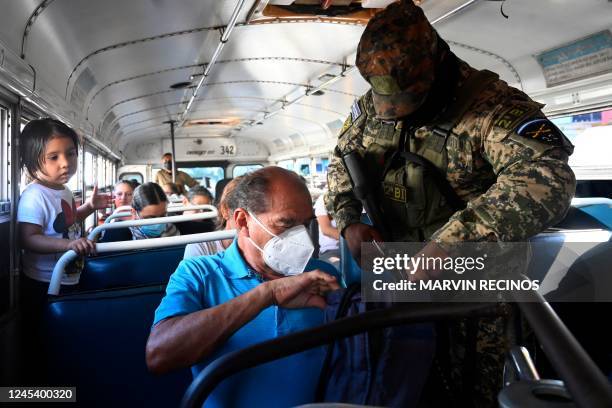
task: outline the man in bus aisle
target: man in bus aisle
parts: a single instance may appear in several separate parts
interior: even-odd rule
[[[159,171],[157,173],[155,177],[155,182],[161,186],[171,183],[173,183],[172,176],[172,153],[165,153],[162,157],[162,162],[163,168]],[[177,169],[176,172],[176,179],[175,183],[178,187],[181,195],[186,195],[187,191],[185,185],[191,188],[199,184],[197,181],[193,179],[190,175]]]
[[[311,270],[309,261],[314,248],[305,227],[314,216],[308,189],[295,173],[278,167],[265,167],[242,177],[231,193],[235,208],[232,218],[237,230],[237,238],[226,250],[213,255],[191,258],[183,261],[171,277],[166,290],[166,294],[156,312],[146,351],[147,365],[151,371],[159,373],[191,365],[194,376],[215,358],[228,352],[286,334],[322,324],[325,301],[322,293],[339,288],[336,277],[319,270]],[[280,361],[271,369],[269,364],[263,366],[254,390],[246,390],[248,381],[240,384],[241,392],[256,401],[269,396],[260,394],[273,389],[283,389],[286,396],[314,393],[316,378],[307,378],[313,384],[295,381],[295,367],[308,373],[319,372],[325,352],[321,347]],[[216,398],[213,393],[213,400],[226,401],[235,399],[234,394]],[[218,395],[235,392],[229,386],[220,390]],[[286,404],[292,406],[307,402],[298,399]]]
[[[362,204],[354,195],[349,175],[343,163],[343,155],[356,151],[362,159],[375,195],[380,198],[377,204],[386,223],[388,241],[429,241],[424,250],[426,256],[444,255],[440,245],[466,241],[523,241],[562,219],[568,208],[575,189],[575,177],[567,162],[574,148],[566,138],[541,112],[542,105],[535,102],[522,92],[509,86],[490,71],[478,71],[454,55],[427,20],[422,10],[408,0],[391,5],[370,20],[359,43],[356,64],[361,74],[371,86],[370,90],[354,103],[341,131],[328,172],[329,191],[326,196],[326,207],[333,216],[353,255],[359,260],[361,243],[384,239],[377,230],[360,222]],[[494,406],[496,392],[501,386],[504,345],[498,320],[480,325],[477,335],[476,392],[474,406]],[[413,279],[430,279],[425,271],[417,271]],[[430,163],[425,171],[423,157]],[[457,372],[452,380],[461,382]],[[434,172],[442,176],[435,180]]]

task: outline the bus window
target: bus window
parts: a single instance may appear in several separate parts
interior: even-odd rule
[[[263,167],[261,164],[252,164],[248,165],[238,165],[233,168],[232,177],[235,178],[243,175],[252,171],[254,171]]]
[[[84,170],[84,190],[82,198],[83,202],[85,202],[93,190],[93,186],[96,181],[94,170],[96,159],[93,153],[89,151],[85,151]],[[86,231],[90,228],[94,226],[95,222],[95,211],[93,214],[86,218],[84,222]]]
[[[0,202],[8,201],[10,192],[9,182],[10,168],[9,161],[10,156],[9,143],[9,128],[8,124],[9,118],[9,110],[0,104],[0,158],[2,165],[0,168]],[[8,211],[8,209],[0,208],[0,214]]]
[[[201,185],[207,188],[214,193],[215,187],[217,182],[225,177],[225,173],[223,168],[218,166],[213,167],[201,167],[181,168],[177,169],[188,174],[193,178]]]
[[[119,180],[126,180],[131,182],[135,181],[139,184],[143,184],[144,180],[144,178],[142,174],[137,172],[130,172],[128,173],[121,173],[119,177]]]
[[[574,153],[570,157],[569,162],[576,175],[577,182],[576,197],[601,197],[612,198],[612,157],[609,153],[612,149],[612,109],[594,112],[578,114],[556,118],[552,120],[565,134],[575,146]]]
[[[294,171],[294,160],[288,159],[290,160],[284,160],[277,163],[277,166],[284,168],[288,170]]]
[[[3,205],[8,202],[10,198],[9,180],[10,174],[10,169],[9,160],[10,156],[9,145],[9,110],[0,104],[0,156],[2,165],[0,168],[0,233],[4,237],[10,236],[10,217],[8,204]],[[10,308],[10,255],[11,251],[10,244],[10,239],[3,238],[0,244],[0,317]]]

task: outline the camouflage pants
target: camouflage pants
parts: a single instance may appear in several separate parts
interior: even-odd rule
[[[451,383],[447,387],[451,395],[451,406],[484,408],[497,407],[497,396],[503,385],[503,371],[505,356],[509,348],[509,342],[504,333],[509,316],[502,316],[498,317],[492,317],[464,320],[447,325],[447,334],[439,333],[446,336],[447,349],[438,351],[446,354],[447,363],[438,368],[449,371],[440,375]]]

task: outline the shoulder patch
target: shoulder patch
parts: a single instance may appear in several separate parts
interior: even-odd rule
[[[507,130],[511,130],[515,127],[519,120],[532,110],[525,106],[516,105],[509,108],[502,112],[501,114],[494,123],[494,126]]]
[[[554,146],[564,146],[564,140],[565,138],[561,131],[549,120],[544,118],[538,118],[529,120],[520,125],[516,131],[518,135],[531,140],[536,140],[543,143]]]
[[[360,117],[362,113],[361,109],[359,105],[359,101],[357,100],[356,99],[351,107],[351,117],[353,122],[354,122]]]
[[[353,121],[352,122],[352,117],[350,114],[345,121],[339,133],[339,136],[343,135],[352,125]]]

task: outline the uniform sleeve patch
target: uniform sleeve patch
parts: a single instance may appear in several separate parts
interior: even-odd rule
[[[352,125],[353,121],[352,122],[351,116],[348,116],[343,125],[339,133],[339,136],[343,135]]]
[[[517,122],[519,120],[527,113],[530,112],[528,108],[520,106],[514,106],[504,111],[494,123],[494,125],[503,129],[507,130],[511,130]]]
[[[520,125],[516,132],[518,135],[531,140],[536,140],[540,142],[555,146],[564,146],[564,137],[562,133],[550,120],[542,118],[530,120]]]
[[[360,117],[362,113],[361,109],[359,105],[359,101],[357,100],[356,99],[351,107],[351,113],[352,121],[354,122]]]

